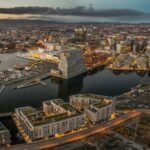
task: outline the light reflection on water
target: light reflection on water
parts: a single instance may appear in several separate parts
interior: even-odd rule
[[[42,101],[57,98],[62,98],[68,101],[70,95],[81,93],[90,93],[103,95],[114,96],[119,95],[130,90],[130,88],[135,86],[140,83],[141,80],[147,77],[148,77],[148,73],[124,72],[114,72],[108,69],[103,69],[97,71],[90,74],[87,74],[81,75],[72,79],[58,81],[50,79],[44,80],[47,84],[47,86],[39,85],[23,89],[17,90],[13,90],[12,86],[8,86],[0,95],[0,112],[2,112],[13,111],[15,108],[25,106],[29,106],[29,105],[37,107],[41,106]],[[5,56],[10,59],[6,59],[5,61],[5,65],[1,66],[1,70],[4,66],[7,67],[13,67],[12,62],[14,63],[19,62],[17,61],[21,59],[15,57],[16,54],[5,54]]]
[[[150,15],[137,16],[133,16],[129,17],[130,16],[114,17],[97,17],[81,16],[74,16],[68,15],[64,16],[56,15],[33,15],[29,17],[28,18],[28,19],[35,20],[43,20],[48,21],[65,22],[112,22],[129,23],[150,23]]]

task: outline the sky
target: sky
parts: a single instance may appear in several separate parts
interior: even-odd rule
[[[80,5],[84,6],[88,6],[91,4],[93,4],[93,7],[97,9],[103,9],[120,8],[120,9],[125,8],[134,9],[146,12],[150,12],[150,0],[0,0],[0,6],[1,8],[18,7],[25,6],[23,7],[32,6],[39,6],[44,7],[42,6],[51,7],[65,7],[65,8],[78,6]]]

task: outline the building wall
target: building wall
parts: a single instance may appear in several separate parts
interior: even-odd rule
[[[142,57],[138,57],[137,60],[137,65],[138,69],[142,69],[140,70],[145,69],[148,67],[148,58],[146,57],[140,56]]]
[[[101,108],[102,109],[98,109],[96,110],[98,111],[94,112],[89,109],[87,109],[85,110],[87,118],[88,118],[90,122],[95,123],[103,122],[104,121],[110,118],[112,113],[114,112],[113,105],[109,105],[109,106]]]
[[[44,113],[49,114],[52,112],[53,112],[53,106],[51,105],[47,105],[47,104],[43,102],[43,109]]]
[[[90,104],[95,103],[99,100],[97,99],[96,99],[89,97],[90,98],[86,97],[84,97],[80,96],[82,97],[78,96],[78,97],[75,95],[76,96],[72,95],[74,96],[70,96],[70,104],[75,107],[75,108],[80,110],[83,109],[89,108]]]
[[[59,62],[58,67],[61,72],[62,78],[66,79],[74,77],[83,73],[86,72],[86,68],[83,61],[83,55],[81,51],[82,50],[71,50],[69,51],[68,49],[68,52],[65,52],[60,54],[60,58]]]
[[[73,131],[71,130],[77,129],[83,126],[85,126],[85,114],[82,114],[74,117],[70,117],[70,118],[55,122],[54,123],[44,124],[37,126],[32,125],[30,122],[23,113],[21,113],[17,114],[17,115],[22,127],[30,137],[30,138],[35,139],[42,138],[54,135],[60,133],[64,133],[68,131]],[[17,111],[16,113],[18,113]]]
[[[106,106],[99,109],[92,104],[99,102],[97,101],[100,101],[100,99],[98,99],[90,97],[79,96],[73,95],[74,96],[70,96],[70,104],[74,107],[79,110],[84,109],[85,109],[85,112],[88,119],[90,121],[93,123],[94,123],[105,120],[111,117],[111,114],[115,112],[115,100],[109,100],[113,102],[112,103]],[[95,108],[96,112],[94,112],[90,109]]]

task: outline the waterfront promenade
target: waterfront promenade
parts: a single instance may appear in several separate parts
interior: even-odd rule
[[[136,68],[122,67],[118,67],[110,66],[105,67],[109,69],[116,71],[114,70],[119,71],[147,71],[145,72],[150,71],[150,69],[143,69],[145,68],[141,69]]]

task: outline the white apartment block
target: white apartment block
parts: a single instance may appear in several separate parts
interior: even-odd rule
[[[74,107],[79,110],[84,110],[89,121],[94,124],[97,123],[99,123],[109,119],[114,112],[115,110],[115,100],[102,96],[95,95],[91,94],[81,94],[77,95],[74,95],[70,97],[70,104]]]
[[[32,140],[39,139],[56,135],[57,134],[65,133],[71,131],[75,129],[78,129],[85,126],[85,114],[72,107],[70,104],[66,103],[62,100],[61,99],[57,99],[55,100],[47,101],[43,102],[43,110],[37,110],[34,108],[27,106],[29,107],[17,108],[15,111],[18,119],[20,123],[22,128],[24,129],[26,133]]]

